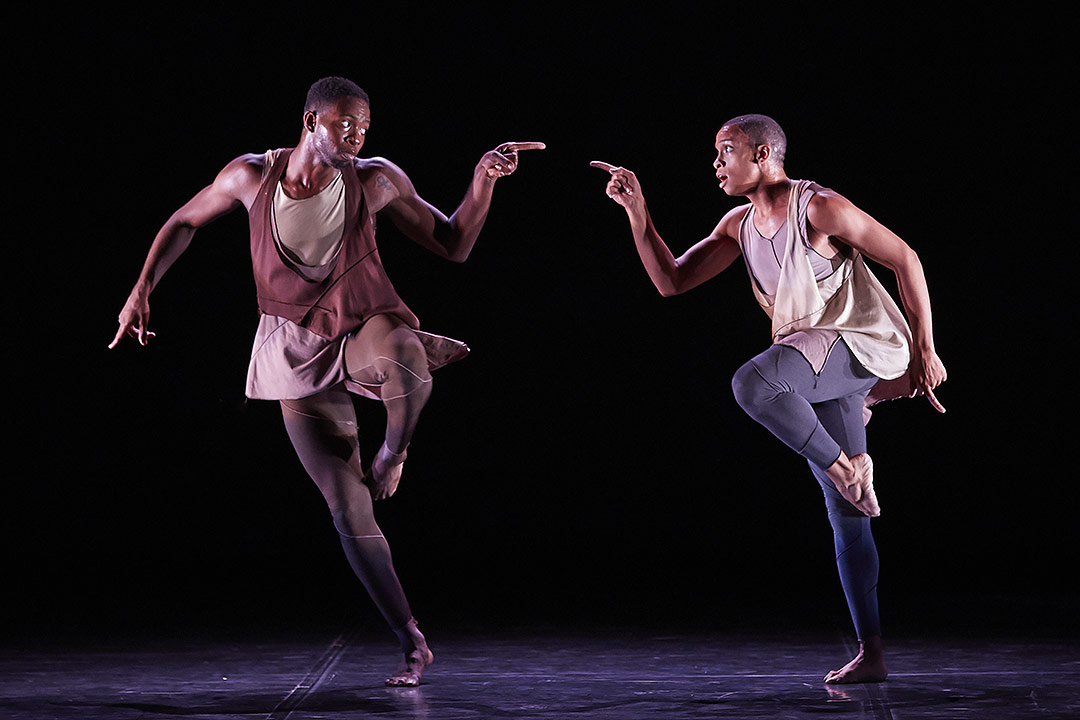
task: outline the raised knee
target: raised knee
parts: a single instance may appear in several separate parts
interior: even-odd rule
[[[731,384],[733,393],[737,402],[745,411],[757,404],[761,397],[763,388],[767,387],[766,383],[752,362],[746,362],[733,375]]]
[[[376,361],[382,371],[392,375],[397,374],[411,375],[425,380],[430,378],[428,367],[426,351],[423,345],[413,332],[409,332],[393,333],[382,353]]]

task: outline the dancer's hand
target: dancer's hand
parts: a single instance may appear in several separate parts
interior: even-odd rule
[[[508,142],[500,145],[494,150],[490,151],[483,156],[477,167],[478,172],[483,172],[488,178],[497,179],[511,174],[516,170],[518,163],[518,152],[526,150],[541,150],[547,148],[544,142]]]
[[[610,173],[610,179],[605,193],[617,203],[629,211],[636,211],[642,206],[643,199],[639,183],[634,172],[624,168],[600,161],[591,161],[590,166],[604,170]]]
[[[149,339],[155,337],[155,333],[148,330],[149,312],[148,296],[137,288],[132,291],[118,318],[119,328],[113,340],[107,348],[113,349],[125,335],[138,339],[139,345],[146,346]]]
[[[911,374],[914,386],[912,396],[925,395],[928,400],[937,411],[942,413],[946,412],[945,407],[939,402],[934,393],[934,389],[947,379],[947,372],[941,360],[933,350],[913,352]]]

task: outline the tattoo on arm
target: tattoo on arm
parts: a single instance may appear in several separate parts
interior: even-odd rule
[[[394,185],[387,179],[385,175],[380,174],[376,178],[376,184],[382,189],[388,192],[393,192],[395,189]]]

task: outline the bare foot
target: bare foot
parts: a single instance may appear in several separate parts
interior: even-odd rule
[[[433,661],[434,657],[427,645],[426,640],[418,628],[415,619],[409,621],[404,630],[398,631],[398,635],[402,640],[402,650],[404,654],[404,658],[396,673],[385,681],[386,685],[392,687],[414,687],[419,685],[421,677],[424,671]]]
[[[373,499],[378,500],[391,497],[396,491],[401,478],[403,467],[407,454],[406,449],[399,453],[390,452],[385,443],[380,447],[364,480],[371,490]]]
[[[861,453],[848,458],[842,454],[832,466],[826,470],[826,474],[830,479],[840,494],[865,515],[878,518],[881,512],[873,485],[873,461],[867,453]]]
[[[857,683],[880,682],[885,680],[888,674],[884,660],[880,637],[874,637],[865,642],[860,642],[860,649],[857,655],[846,665],[840,669],[831,671],[825,676],[824,681],[829,684],[852,684]]]

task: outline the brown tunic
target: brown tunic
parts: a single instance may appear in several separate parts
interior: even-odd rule
[[[286,168],[292,149],[282,150],[267,174],[249,211],[251,254],[259,307],[263,313],[284,318],[329,340],[339,339],[378,313],[395,315],[415,330],[420,322],[397,294],[382,265],[375,242],[374,217],[368,210],[361,182],[354,167],[342,171],[345,187],[346,217],[341,249],[333,260],[320,268],[318,273],[306,272],[286,257],[278,246],[273,235],[270,215],[274,191]]]
[[[426,350],[429,371],[467,356],[469,348],[460,341],[420,331],[418,320],[398,296],[384,270],[375,244],[374,220],[364,199],[363,188],[354,168],[342,171],[345,184],[345,226],[340,249],[328,263],[313,268],[294,263],[284,252],[274,234],[271,216],[274,192],[284,172],[291,150],[267,152],[268,169],[249,215],[251,234],[251,254],[261,318],[248,371],[246,395],[254,399],[283,400],[309,396],[344,382],[347,390],[374,399],[379,399],[379,389],[354,383],[347,375],[343,356],[344,340],[376,314],[394,315],[413,329]]]

